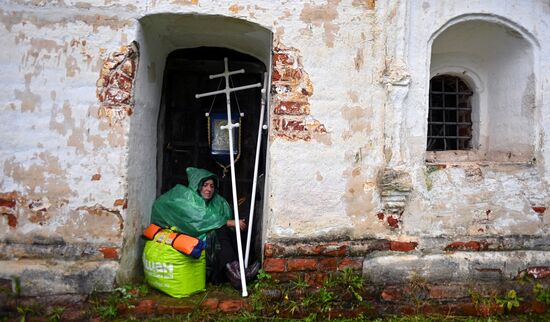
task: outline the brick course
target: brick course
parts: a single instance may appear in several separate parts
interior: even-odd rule
[[[286,260],[284,259],[272,258],[268,258],[264,260],[263,265],[263,269],[267,272],[282,272],[286,271]]]
[[[390,249],[393,251],[397,251],[408,252],[414,250],[418,244],[419,243],[413,242],[407,242],[395,241],[391,241],[390,245]]]
[[[297,259],[288,259],[287,261],[288,271],[307,271],[316,270],[317,268],[317,259],[305,259],[299,258]]]

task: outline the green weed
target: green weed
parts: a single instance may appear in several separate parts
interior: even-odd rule
[[[50,322],[56,322],[60,321],[65,309],[64,307],[54,307],[49,310],[50,311],[48,315],[47,321]]]
[[[541,283],[536,283],[533,288],[533,292],[537,300],[544,303],[548,306],[550,306],[550,287],[544,288]]]
[[[507,311],[511,311],[513,307],[519,307],[521,301],[523,301],[523,298],[519,297],[516,292],[515,290],[509,290],[504,297],[497,297],[496,299],[496,303]]]
[[[31,316],[36,314],[39,310],[39,308],[35,305],[32,304],[28,305],[20,305],[16,307],[17,311],[20,316],[20,321],[23,322],[27,321],[27,318]]]

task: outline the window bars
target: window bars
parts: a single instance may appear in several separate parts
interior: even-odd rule
[[[467,150],[471,148],[472,144],[471,97],[473,93],[466,83],[458,77],[449,75],[441,75],[431,79],[430,84],[429,107],[427,145],[427,151]]]

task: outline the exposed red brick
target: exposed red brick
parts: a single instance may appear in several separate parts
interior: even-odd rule
[[[390,227],[394,228],[398,228],[399,226],[399,220],[394,216],[388,216],[387,219],[387,221]]]
[[[201,303],[201,307],[211,310],[216,310],[218,307],[220,301],[216,298],[209,298],[207,299]]]
[[[446,248],[444,249],[448,251],[461,250],[471,250],[478,251],[480,250],[485,249],[489,246],[487,243],[483,243],[476,241],[472,241],[464,242],[456,241],[444,247]]]
[[[272,279],[278,283],[284,283],[299,279],[304,277],[304,273],[302,272],[272,272],[271,275]]]
[[[314,272],[312,273],[306,273],[304,276],[304,281],[308,283],[310,285],[314,287],[319,287],[323,286],[324,282],[327,278],[328,274],[324,272]]]
[[[276,137],[291,140],[300,140],[309,141],[313,138],[312,137],[309,133],[305,132],[297,133],[284,132],[278,131],[274,131],[274,134]]]
[[[297,245],[297,252],[301,255],[320,255],[325,248],[327,246],[323,245],[319,245],[303,244],[299,244],[301,245]]]
[[[117,313],[120,314],[125,314],[129,312],[128,304],[124,303],[119,303],[116,305]]]
[[[538,314],[544,314],[546,311],[546,304],[542,302],[538,301],[533,301],[530,303],[531,307],[530,312],[532,312]]]
[[[536,207],[532,207],[532,208],[536,213],[541,214],[541,215],[545,213],[546,209],[546,207],[538,206]]]
[[[339,257],[345,256],[347,252],[348,246],[347,244],[330,244],[332,245],[328,245],[321,251],[321,255]]]
[[[194,305],[190,304],[172,305],[167,305],[159,304],[157,308],[157,314],[163,315],[164,314],[182,314],[191,312],[195,309]]]
[[[469,241],[465,243],[464,246],[466,249],[475,250],[480,250],[481,246],[481,244],[479,242],[475,241]]]
[[[317,259],[292,258],[294,259],[288,259],[287,263],[289,272],[290,271],[301,271],[316,270],[317,266]]]
[[[378,219],[380,220],[384,220],[385,216],[383,212],[379,212],[377,215]]]
[[[28,205],[29,209],[36,212],[44,212],[48,210],[47,207],[42,200],[32,200]]]
[[[286,261],[285,259],[275,258],[266,258],[263,263],[263,269],[267,272],[285,272],[285,267]]]
[[[273,110],[274,114],[281,115],[305,115],[309,114],[309,104],[303,102],[283,101],[278,103]]]
[[[363,258],[344,258],[339,262],[338,267],[339,270],[343,270],[345,268],[350,268],[354,270],[362,270],[363,266]]]
[[[273,69],[272,72],[272,82],[276,82],[280,80],[281,78],[281,74],[275,69]]]
[[[222,312],[228,313],[233,312],[237,312],[244,308],[245,308],[245,302],[242,300],[227,299],[225,300],[221,300],[218,307]]]
[[[264,246],[264,257],[268,258],[273,257],[273,244],[267,243]]]
[[[3,213],[0,215],[3,215],[7,217],[8,222],[8,226],[10,226],[12,228],[16,228],[17,226],[18,221],[16,216],[12,214],[8,213]]]
[[[298,68],[295,68],[291,66],[284,66],[287,68],[279,68],[281,69],[277,70],[278,73],[276,82],[277,81],[283,83],[288,83],[292,84],[293,83],[295,84],[297,79],[298,80],[303,77],[303,73],[302,69]],[[302,94],[306,95],[310,95],[309,94],[305,88],[302,88]]]
[[[133,314],[139,315],[140,316],[151,315],[155,313],[156,311],[157,304],[154,300],[144,299],[139,302],[133,309]]]
[[[305,125],[303,121],[304,120],[297,120],[282,118],[273,118],[273,124],[274,130],[286,132],[291,131],[295,131],[299,132],[305,130]]]
[[[60,321],[69,322],[77,322],[84,321],[88,320],[86,318],[89,313],[86,309],[82,308],[66,308],[61,315],[60,320],[59,318]]]
[[[101,178],[101,174],[94,174],[91,179],[91,181],[99,181]]]
[[[117,52],[113,52],[104,62],[100,75],[96,84],[96,95],[100,102],[98,113],[100,117],[108,117],[111,126],[115,122],[120,121],[124,114],[131,115],[133,107],[133,81],[137,67],[138,53],[138,47],[133,44],[123,47]]]
[[[319,260],[319,270],[326,271],[335,271],[338,267],[336,258],[324,258]]]
[[[417,311],[418,313],[418,308],[413,306],[414,305],[402,305],[398,307],[397,313],[401,315],[414,315]]]
[[[118,82],[116,82],[120,89],[121,89],[126,92],[130,91],[132,87],[132,78],[131,78],[120,71],[115,72],[116,80]]]
[[[125,199],[116,199],[114,203],[115,208],[117,206],[124,206],[127,202],[127,200]]]
[[[283,52],[285,51],[280,51],[276,49],[274,49],[273,61],[275,64],[280,63],[286,65],[290,65],[294,63],[294,58],[289,55],[285,53]]]
[[[285,245],[277,244],[266,244],[264,251],[266,257],[282,257],[285,253]]]
[[[15,208],[16,204],[16,200],[14,199],[10,199],[0,198],[0,207]]]
[[[450,244],[445,247],[445,250],[453,250],[462,249],[464,247],[464,243],[462,242],[456,241]]]
[[[550,276],[550,266],[538,266],[536,267],[530,267],[524,270],[520,271],[516,277],[516,279],[521,278],[527,275],[532,278],[537,279],[543,279]]]
[[[472,315],[486,317],[499,313],[503,313],[503,307],[500,306],[496,304],[480,304],[478,305],[474,305],[474,314],[469,314]]]
[[[406,252],[414,250],[417,247],[418,243],[416,242],[405,242],[395,241],[391,241],[390,244],[390,250],[395,251],[401,251]]]
[[[102,252],[105,259],[111,259],[115,260],[119,258],[118,253],[118,248],[112,247],[101,247],[100,246],[99,251]]]
[[[397,289],[391,288],[387,288],[383,290],[380,296],[381,296],[382,300],[387,301],[394,301],[398,300],[402,298],[402,294]]]
[[[477,316],[478,312],[477,305],[473,303],[458,303],[453,306],[453,313],[457,314],[458,315],[473,316]]]
[[[448,288],[444,288],[436,286],[433,286],[429,287],[429,298],[434,299],[446,299],[447,297],[448,292]]]

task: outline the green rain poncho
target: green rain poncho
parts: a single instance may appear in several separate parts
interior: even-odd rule
[[[170,228],[175,227],[176,231],[195,237],[204,239],[207,232],[220,227],[226,224],[227,220],[231,219],[231,211],[229,205],[225,199],[217,193],[218,185],[218,180],[217,176],[207,170],[190,167],[186,169],[189,183],[188,187],[181,185],[177,185],[173,188],[162,195],[154,202],[152,211],[151,222],[166,228]],[[205,201],[201,196],[199,190],[203,182],[208,179],[213,179],[217,190],[209,201]]]

